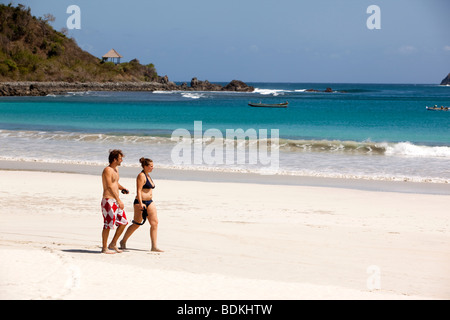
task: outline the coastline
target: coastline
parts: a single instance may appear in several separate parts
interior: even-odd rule
[[[450,195],[450,185],[442,183],[436,183],[389,181],[358,179],[334,178],[303,176],[277,175],[270,175],[251,173],[219,172],[215,171],[189,170],[159,168],[156,166],[153,174],[155,179],[189,181],[207,182],[230,183],[258,184],[269,185],[299,186],[312,187],[327,187],[366,191],[409,193],[440,195]],[[101,175],[104,166],[94,165],[55,163],[0,160],[0,170],[9,171],[36,171],[62,173],[94,175],[95,176]],[[125,166],[121,168],[121,176],[127,178],[133,178],[141,170],[137,167]]]
[[[149,252],[148,223],[140,228],[128,243],[129,251],[111,256],[100,254],[100,237],[102,222],[100,210],[101,182],[99,175],[52,172],[0,170],[1,211],[0,255],[5,263],[1,263],[0,298],[10,299],[275,299],[295,300],[300,299],[450,299],[449,250],[449,225],[442,222],[447,220],[448,195],[415,194],[371,191],[329,187],[186,180],[157,178],[156,173],[152,175],[156,185],[154,196],[159,218],[158,242],[164,253]],[[122,196],[128,216],[131,217],[135,180],[121,168],[121,184],[131,189],[131,194]],[[373,268],[379,272],[380,282],[372,287]],[[27,202],[22,201],[24,184],[27,190]]]
[[[0,96],[45,96],[51,94],[61,94],[66,92],[87,91],[143,91],[168,90],[168,86],[157,82],[90,82],[86,83],[78,82],[41,82],[27,81],[25,82],[4,82],[0,83]]]
[[[65,82],[61,81],[49,82],[25,81],[9,82],[0,82],[0,96],[44,96],[54,94],[61,94],[69,92],[92,91],[228,91],[251,92],[255,89],[238,80],[234,80],[224,86],[217,84],[213,84],[208,81],[201,81],[194,77],[188,87],[187,82],[177,86],[174,82],[169,81],[168,77],[161,77],[160,81],[148,82]]]

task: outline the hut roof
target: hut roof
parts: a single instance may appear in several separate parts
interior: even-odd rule
[[[104,55],[103,54],[103,58],[123,58],[123,56],[119,54],[116,50],[112,49]]]

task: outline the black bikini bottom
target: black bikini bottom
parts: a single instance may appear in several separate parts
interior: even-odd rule
[[[132,221],[133,224],[142,225],[146,222],[146,219],[148,215],[147,210],[148,206],[153,202],[153,200],[150,200],[146,201],[142,201],[145,206],[143,210],[142,211],[142,215],[143,219],[142,223],[139,223],[133,220]],[[138,198],[137,200],[136,198],[133,204],[135,204],[133,205],[139,204]]]

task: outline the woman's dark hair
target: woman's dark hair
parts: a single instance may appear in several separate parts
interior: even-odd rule
[[[139,159],[139,161],[141,164],[142,168],[143,168],[153,162],[153,160],[146,158],[143,157]]]
[[[124,156],[121,150],[116,149],[114,150],[110,150],[109,153],[110,151],[109,158],[109,164],[112,164],[116,158],[117,160],[119,156],[119,155],[123,157]]]

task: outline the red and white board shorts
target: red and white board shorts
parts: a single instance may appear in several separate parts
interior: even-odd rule
[[[114,229],[114,225],[118,226],[121,225],[127,225],[128,223],[126,216],[125,211],[121,209],[115,199],[103,198],[101,202],[102,212],[104,220],[104,225],[103,229]]]

